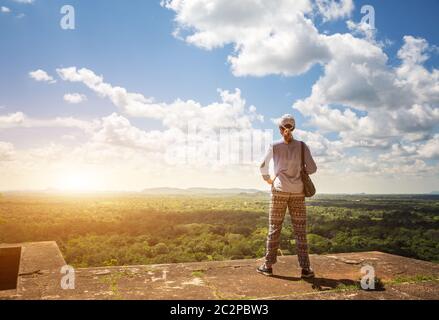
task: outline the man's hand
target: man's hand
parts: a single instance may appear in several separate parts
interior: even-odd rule
[[[273,180],[269,177],[268,177],[264,179],[268,184],[272,185],[273,184]]]

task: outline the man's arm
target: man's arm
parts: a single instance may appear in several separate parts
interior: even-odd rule
[[[305,144],[304,153],[305,168],[306,172],[310,175],[315,173],[317,171],[317,167],[315,162],[311,154],[309,147]]]
[[[264,158],[260,166],[260,171],[263,178],[266,182],[267,181],[270,185],[272,182],[269,171],[269,164],[273,157],[273,147],[271,143],[269,147],[267,150]]]

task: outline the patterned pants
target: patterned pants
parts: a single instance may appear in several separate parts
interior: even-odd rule
[[[279,246],[282,227],[287,207],[289,212],[291,219],[295,236],[297,253],[300,267],[306,269],[310,267],[306,234],[306,217],[305,196],[294,196],[289,193],[280,192],[272,188],[269,217],[269,230],[267,238],[266,247],[265,263],[267,267],[270,267],[277,262],[277,253]]]

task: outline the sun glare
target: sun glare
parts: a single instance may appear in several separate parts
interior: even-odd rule
[[[81,172],[77,171],[75,172],[71,172],[67,174],[60,175],[58,179],[55,188],[64,191],[82,192],[95,191],[98,189],[98,181],[94,175],[87,172]]]

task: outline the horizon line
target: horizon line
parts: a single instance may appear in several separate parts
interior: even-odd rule
[[[263,190],[256,188],[240,188],[238,187],[234,188],[232,187],[228,188],[206,187],[189,187],[185,188],[173,187],[153,187],[149,188],[145,188],[141,190],[72,190],[65,190],[53,188],[39,189],[27,189],[5,190],[0,190],[0,193],[52,193],[75,194],[85,194],[108,193],[137,193],[139,194],[144,193],[150,190],[167,189],[172,189],[184,191],[190,191],[194,189],[216,190],[221,191],[236,189],[238,194],[241,189],[243,191],[248,190],[252,190],[255,192],[245,192],[250,194],[259,192],[266,193],[270,193],[270,190]],[[379,193],[357,192],[352,193],[344,192],[338,192],[333,193],[327,192],[318,193],[315,195],[436,195],[439,191],[434,190],[429,192],[396,193]]]

